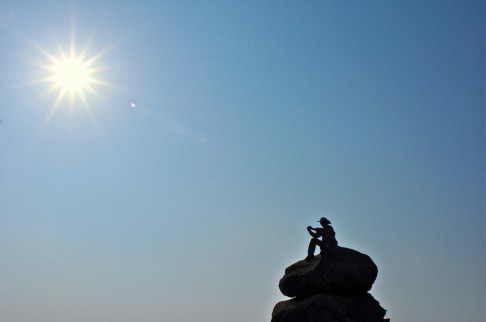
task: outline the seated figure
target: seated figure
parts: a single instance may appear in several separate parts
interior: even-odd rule
[[[323,217],[319,221],[322,227],[323,228],[314,228],[310,226],[307,227],[307,230],[312,237],[311,242],[310,240],[308,251],[308,255],[304,260],[310,260],[314,257],[314,253],[316,245],[320,247],[321,253],[326,250],[337,246],[337,241],[336,241],[334,229],[330,226],[331,222],[327,218]],[[323,239],[318,239],[321,237]]]

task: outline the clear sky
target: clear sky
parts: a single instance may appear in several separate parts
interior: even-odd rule
[[[483,1],[15,1],[1,1],[0,10],[0,321],[115,321],[226,322],[269,321],[274,304],[285,298],[277,288],[285,267],[305,257],[309,236],[304,228],[326,215],[332,222],[339,244],[371,255],[380,272],[371,291],[393,321],[485,321],[485,5]],[[66,87],[55,69],[69,57],[71,43],[75,44],[73,52],[89,77],[79,87]]]

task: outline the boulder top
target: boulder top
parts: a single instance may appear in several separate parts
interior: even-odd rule
[[[363,293],[369,291],[377,276],[378,270],[375,264],[368,255],[359,252],[352,249],[338,246],[327,250],[309,260],[301,260],[291,265],[285,269],[285,274],[279,282],[279,287],[283,294],[290,297],[308,296],[320,293],[351,295]]]

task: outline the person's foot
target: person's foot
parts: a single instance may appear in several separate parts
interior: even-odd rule
[[[305,259],[305,261],[309,261],[313,259],[314,257],[314,255],[308,255]]]

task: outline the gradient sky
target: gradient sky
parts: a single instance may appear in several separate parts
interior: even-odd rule
[[[285,267],[305,257],[309,236],[304,228],[326,215],[333,224],[339,244],[369,254],[380,270],[371,292],[393,321],[485,321],[485,225],[485,5],[483,1],[368,1],[364,2],[308,1],[0,1],[0,320],[12,322],[111,321],[225,322],[269,321],[274,304],[285,298],[277,288]],[[35,44],[56,56],[60,47],[67,49],[73,34],[80,49],[89,43],[87,57],[103,53],[94,65],[102,68],[96,75],[110,86],[93,84],[98,95],[86,92],[87,107],[76,98],[71,106],[65,99],[54,109],[57,92],[47,93],[49,83],[31,83],[46,75],[39,65],[48,61]]]

